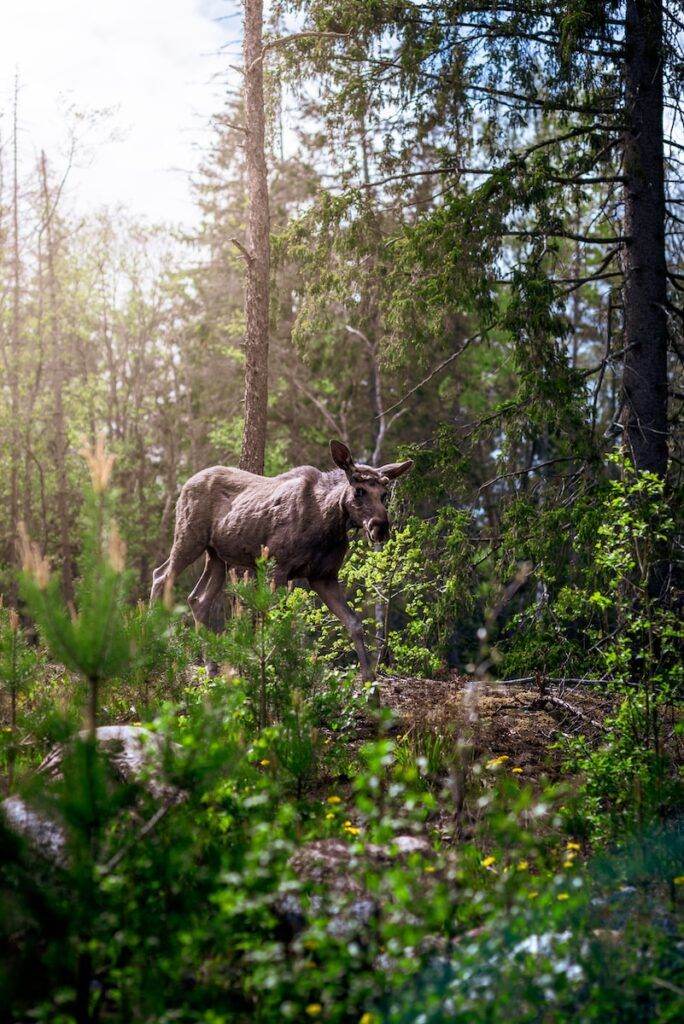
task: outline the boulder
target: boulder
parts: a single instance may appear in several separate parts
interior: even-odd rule
[[[159,803],[177,802],[183,798],[182,792],[164,777],[164,753],[168,741],[162,736],[142,726],[124,725],[100,726],[96,731],[97,746],[107,759],[115,778],[126,783],[137,782]],[[56,863],[63,863],[66,837],[63,825],[23,797],[15,794],[2,801],[0,808],[10,829],[26,838],[43,856]],[[68,748],[64,745],[58,745],[47,756],[37,770],[37,774],[51,781],[60,778],[63,760]],[[84,740],[88,734],[81,732],[78,736]]]
[[[396,859],[418,854],[428,858],[435,855],[427,838],[410,835],[399,835],[386,845],[370,844],[358,848],[337,837],[309,842],[296,851],[289,862],[300,883],[321,889],[311,896],[306,905],[297,894],[289,893],[280,898],[278,910],[292,935],[304,929],[308,917],[324,914],[328,918],[327,931],[336,938],[362,938],[364,930],[378,910],[378,900],[365,889],[362,879],[364,868],[377,868]]]

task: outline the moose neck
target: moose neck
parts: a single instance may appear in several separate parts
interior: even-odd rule
[[[349,517],[343,502],[344,494],[348,485],[346,476],[340,469],[324,474],[317,490],[318,492],[319,507],[323,517],[327,534],[333,538],[345,538],[349,524]]]

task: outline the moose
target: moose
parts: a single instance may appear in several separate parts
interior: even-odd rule
[[[217,466],[200,471],[184,484],[177,504],[174,539],[169,558],[154,571],[150,600],[154,601],[171,590],[178,575],[202,555],[206,556],[203,573],[187,600],[196,623],[217,630],[213,609],[224,588],[228,569],[251,571],[264,548],[275,561],[274,583],[281,587],[291,580],[303,578],[348,631],[355,648],[364,680],[374,678],[365,644],[361,620],[347,604],[338,576],[348,548],[349,530],[362,528],[370,544],[383,543],[391,531],[387,508],[391,483],[411,469],[413,463],[410,459],[376,468],[355,462],[347,445],[332,439],[329,450],[337,469],[325,473],[307,464],[270,478],[231,467]]]

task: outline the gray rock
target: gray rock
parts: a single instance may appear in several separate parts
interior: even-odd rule
[[[360,877],[363,867],[379,866],[399,858],[417,854],[429,857],[435,854],[426,838],[409,835],[398,835],[387,845],[367,844],[360,850],[338,838],[311,841],[297,850],[289,862],[300,882],[320,887],[321,891],[311,896],[308,904],[309,916],[325,915],[328,919],[327,932],[337,938],[361,937],[378,909],[377,899],[365,890]],[[297,895],[291,893],[281,898],[279,910],[294,933],[305,927],[307,916],[305,906]]]
[[[3,800],[0,806],[6,822],[10,829],[30,841],[40,853],[48,859],[57,863],[63,863],[63,853],[66,840],[64,831],[60,825],[48,816],[39,812],[32,808],[19,795],[13,795]]]
[[[158,802],[181,801],[183,793],[164,779],[163,757],[168,740],[142,726],[115,725],[99,727],[96,732],[97,745],[107,758],[115,776],[122,782],[138,782]],[[62,824],[31,805],[22,797],[14,794],[1,802],[0,808],[10,828],[31,842],[34,847],[48,859],[56,863],[63,863],[66,838]],[[37,773],[50,780],[61,778],[61,767],[67,749],[66,745],[59,745],[52,750],[37,769]],[[79,738],[86,738],[87,733],[81,732]]]

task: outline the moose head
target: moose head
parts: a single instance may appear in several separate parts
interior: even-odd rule
[[[346,475],[348,483],[342,499],[343,506],[351,524],[364,530],[369,543],[381,543],[388,540],[390,525],[387,509],[390,493],[390,486],[393,481],[410,470],[413,465],[412,460],[389,464],[377,468],[354,462],[349,448],[343,443],[337,440],[330,440],[330,448],[333,461]]]

